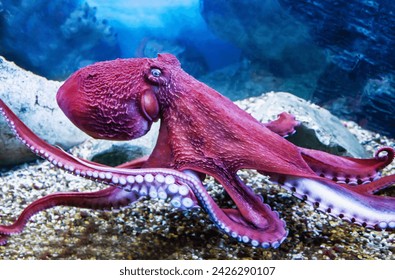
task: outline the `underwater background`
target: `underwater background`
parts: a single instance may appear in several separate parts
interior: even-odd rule
[[[395,2],[391,0],[345,0],[341,1],[309,0],[251,0],[245,1],[203,0],[106,1],[102,0],[26,1],[0,0],[0,55],[24,68],[49,79],[64,80],[75,70],[97,61],[131,57],[156,57],[157,53],[168,52],[177,56],[187,72],[233,100],[237,100],[271,91],[287,91],[325,107],[339,117],[356,122],[363,127],[391,137],[395,136],[394,68],[395,18]]]
[[[29,127],[51,143],[64,147],[77,157],[113,166],[150,153],[156,142],[156,133],[132,143],[92,140],[72,125],[68,126],[56,114],[54,95],[64,80],[76,70],[94,62],[119,58],[156,57],[158,53],[168,52],[176,55],[187,72],[231,99],[241,108],[263,123],[278,114],[275,109],[292,113],[303,127],[287,139],[297,145],[320,145],[312,148],[353,157],[369,157],[382,146],[395,147],[394,84],[395,1],[387,0],[245,0],[153,0],[139,1],[70,0],[58,1],[0,0],[0,98],[9,99],[20,117],[26,117]],[[277,249],[256,248],[236,242],[219,231],[204,211],[180,211],[165,201],[145,200],[115,212],[59,207],[35,215],[22,234],[12,236],[6,246],[0,246],[0,259],[387,259],[395,259],[394,232],[374,230],[349,224],[315,209],[254,171],[246,170],[237,174],[257,193],[263,194],[265,202],[280,212],[290,233],[286,241]],[[106,186],[65,172],[45,161],[32,161],[32,155],[8,129],[0,123],[0,224],[10,224],[26,205],[40,197],[60,191],[93,191]],[[214,178],[204,180],[210,195],[225,207],[229,206],[230,198]],[[382,175],[394,174],[395,166],[393,162]],[[342,120],[335,118],[320,107],[325,107]],[[26,149],[25,153],[9,139]],[[53,103],[47,103],[43,96],[48,96]],[[393,188],[387,194],[395,196]],[[305,102],[292,94],[312,102]]]

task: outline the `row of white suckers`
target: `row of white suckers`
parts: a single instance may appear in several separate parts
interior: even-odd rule
[[[183,210],[195,207],[199,207],[196,200],[191,193],[189,187],[183,184],[177,184],[174,177],[171,175],[167,175],[157,174],[155,175],[148,173],[144,175],[139,175],[117,176],[110,172],[86,171],[74,170],[74,167],[70,166],[59,166],[59,162],[50,161],[53,164],[65,169],[76,175],[84,177],[88,177],[95,180],[107,180],[112,185],[120,188],[127,192],[132,192],[140,197],[148,197],[152,199],[158,199],[165,200],[170,199],[170,203],[173,207],[183,209]]]
[[[95,178],[111,180],[111,184],[117,187],[121,187],[124,191],[133,192],[141,196],[147,196],[153,199],[157,198],[163,200],[170,198],[170,204],[176,208],[187,209],[194,207],[199,207],[196,201],[193,197],[188,186],[183,184],[176,184],[175,179],[172,175],[167,175],[157,174],[155,175],[148,173],[144,175],[129,175],[125,177],[119,177],[107,172],[108,173],[98,173],[92,172],[92,174],[88,171],[86,175]]]

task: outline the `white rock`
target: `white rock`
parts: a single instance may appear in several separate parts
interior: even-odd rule
[[[55,144],[67,149],[86,140],[88,136],[75,127],[67,118],[60,109],[56,102],[56,92],[63,82],[51,81],[25,70],[6,60],[0,56],[0,97],[28,127],[43,139],[52,144]],[[13,134],[2,117],[0,117],[0,167],[18,164],[24,162],[34,159],[35,157]]]
[[[296,134],[286,138],[298,146],[326,151],[334,154],[358,157],[368,157],[367,153],[357,139],[342,123],[337,117],[333,115],[327,110],[292,94],[284,92],[270,92],[258,97],[254,97],[236,102],[240,107],[250,113],[253,117],[262,122],[266,122],[276,119],[278,114],[282,112],[288,112],[295,116],[297,120],[301,122],[301,126],[297,128]]]

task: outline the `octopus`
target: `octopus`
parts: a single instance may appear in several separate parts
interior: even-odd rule
[[[393,161],[395,152],[391,147],[381,147],[372,158],[362,159],[334,155],[321,151],[298,147],[284,138],[293,133],[299,124],[291,114],[281,113],[276,120],[266,123],[261,123],[216,91],[183,71],[177,58],[170,54],[160,54],[155,58],[136,58],[99,62],[85,67],[72,74],[59,89],[56,97],[58,104],[65,114],[75,125],[93,138],[115,140],[130,140],[140,137],[149,131],[153,122],[160,121],[158,140],[151,154],[115,167],[108,166],[79,158],[56,146],[52,146],[37,136],[0,100],[0,112],[16,135],[31,151],[67,172],[106,184],[107,188],[91,192],[63,192],[50,194],[33,202],[24,209],[14,223],[0,226],[0,242],[3,246],[9,237],[22,231],[31,216],[40,211],[59,205],[95,209],[115,209],[130,205],[143,198],[162,199],[181,210],[203,207],[219,230],[240,242],[256,247],[269,248],[278,248],[287,237],[288,231],[278,212],[265,203],[260,195],[242,181],[238,174],[240,169],[251,169],[268,176],[270,180],[290,191],[297,197],[305,200],[316,209],[360,226],[377,230],[395,230],[395,197],[379,195],[378,191],[391,187],[395,182],[395,175],[381,176],[381,170]],[[225,190],[235,205],[230,208],[220,208],[202,182],[206,175],[213,177]]]

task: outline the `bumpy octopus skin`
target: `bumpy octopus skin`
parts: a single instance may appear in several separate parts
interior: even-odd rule
[[[237,174],[239,169],[254,169],[270,178],[320,210],[352,223],[370,228],[395,230],[395,198],[376,195],[377,191],[392,186],[395,181],[395,174],[380,178],[380,170],[393,161],[394,149],[383,146],[371,159],[357,159],[332,155],[324,152],[297,147],[283,138],[293,132],[298,123],[290,114],[282,113],[278,120],[265,124],[259,122],[210,87],[198,81],[183,71],[178,60],[171,54],[160,54],[157,58],[121,59],[93,64],[77,71],[60,88],[57,95],[58,104],[70,120],[78,127],[94,138],[118,140],[134,139],[144,135],[155,121],[161,120],[159,135],[155,148],[149,157],[135,160],[116,167],[110,167],[78,158],[43,141],[21,122],[13,112],[0,99],[0,110],[17,136],[35,153],[68,172],[110,185],[107,189],[87,193],[73,192],[57,193],[46,196],[30,204],[13,224],[0,226],[0,243],[5,244],[9,235],[20,233],[32,215],[42,210],[59,205],[99,209],[119,208],[135,202],[144,197],[166,199],[175,207],[185,210],[200,206],[204,208],[221,231],[240,241],[256,247],[277,248],[288,234],[284,221],[279,218],[279,213],[263,202],[262,198],[244,184]],[[230,209],[221,209],[208,193],[201,180],[206,175],[213,176],[224,188],[237,207]]]

